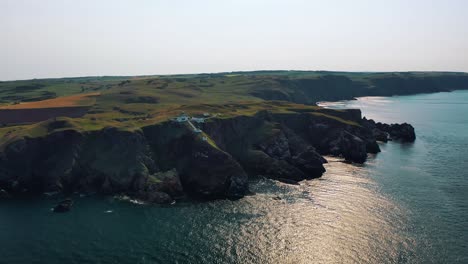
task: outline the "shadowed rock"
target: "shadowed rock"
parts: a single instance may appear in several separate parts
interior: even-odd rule
[[[66,199],[62,201],[53,208],[53,212],[60,213],[66,212],[70,211],[73,204],[73,201],[70,199]]]

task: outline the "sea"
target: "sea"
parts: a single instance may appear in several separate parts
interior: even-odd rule
[[[387,97],[365,97],[349,101],[322,103],[325,108],[360,108],[365,117],[388,123],[412,123],[418,136],[414,143],[387,142],[379,144],[382,152],[371,156],[364,165],[348,164],[338,158],[328,157],[327,171],[321,178],[302,182],[297,187],[262,178],[251,180],[251,189],[255,194],[238,200],[194,201],[186,201],[164,206],[142,204],[115,197],[75,195],[73,208],[69,213],[56,214],[49,210],[62,198],[53,195],[0,201],[0,263],[48,263],[315,263],[468,263],[468,91]]]

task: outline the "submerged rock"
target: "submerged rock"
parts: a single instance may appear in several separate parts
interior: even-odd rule
[[[10,198],[10,194],[5,190],[4,189],[0,189],[0,199]]]
[[[70,199],[66,199],[62,201],[53,208],[53,212],[60,213],[71,211],[70,210],[73,204],[73,201]]]

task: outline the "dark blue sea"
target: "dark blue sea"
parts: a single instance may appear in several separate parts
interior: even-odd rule
[[[382,152],[369,158],[368,162],[361,166],[347,164],[336,158],[328,158],[327,171],[322,178],[303,182],[298,186],[287,185],[266,179],[252,181],[251,188],[256,194],[237,201],[221,200],[210,202],[183,202],[168,206],[143,205],[108,197],[76,195],[74,208],[69,213],[55,214],[50,211],[60,197],[49,196],[0,201],[0,263],[248,263],[468,263],[468,90],[455,92],[395,97],[367,97],[352,101],[323,104],[327,107],[342,108],[360,108],[366,117],[385,122],[409,122],[416,128],[417,141],[410,144],[391,142],[381,145]]]

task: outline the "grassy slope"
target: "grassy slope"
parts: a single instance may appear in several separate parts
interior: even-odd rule
[[[362,95],[383,94],[393,86],[402,86],[403,91],[395,91],[395,93],[417,93],[425,90],[412,89],[411,86],[425,85],[424,80],[436,80],[436,84],[450,78],[468,78],[468,74],[460,73],[436,73],[432,72],[396,73],[357,73],[290,71],[258,71],[209,74],[157,76],[119,77],[95,77],[52,79],[0,82],[0,106],[7,107],[19,102],[28,102],[66,96],[100,93],[91,109],[83,118],[70,119],[64,118],[69,126],[81,131],[86,131],[100,129],[106,126],[115,126],[124,129],[136,129],[143,126],[164,121],[179,114],[183,111],[192,115],[201,114],[206,112],[219,114],[217,118],[226,118],[239,115],[251,115],[260,110],[268,110],[281,113],[296,112],[300,109],[310,110],[312,114],[325,114],[315,112],[320,108],[299,104],[269,101],[263,99],[283,99],[283,96],[291,101],[310,103],[329,98],[330,100]],[[41,123],[16,126],[8,126],[0,128],[1,143],[18,136],[40,136],[54,131],[47,128],[49,120]],[[446,89],[455,89],[459,87],[449,87]],[[434,86],[434,91],[440,88]]]

